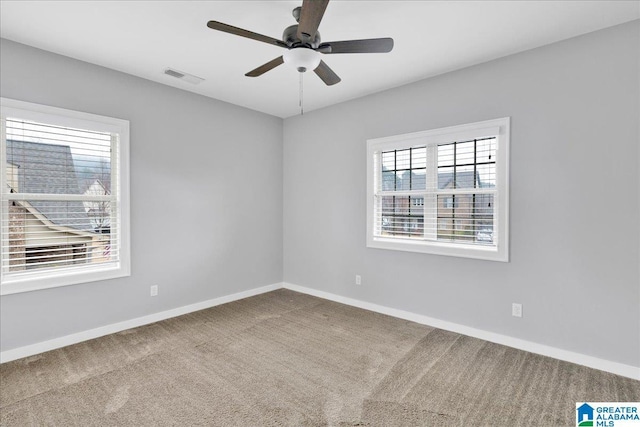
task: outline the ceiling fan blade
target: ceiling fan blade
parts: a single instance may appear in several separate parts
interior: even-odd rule
[[[326,85],[330,86],[338,83],[341,81],[340,77],[336,75],[334,71],[323,61],[321,61],[317,68],[314,71],[323,81]]]
[[[377,39],[349,40],[345,41],[339,41],[322,43],[316,50],[325,54],[352,53],[386,53],[391,51],[394,46],[394,42],[392,38],[379,38]]]
[[[280,40],[236,27],[230,25],[215,21],[210,21],[206,24],[209,28],[220,31],[236,35],[263,42],[285,48],[288,48],[287,44]]]
[[[245,76],[252,77],[257,77],[276,67],[280,65],[284,62],[283,55],[279,57],[274,59],[245,74]]]
[[[303,0],[302,8],[301,8],[297,34],[297,38],[304,42],[308,40],[313,40],[329,1],[330,0]]]

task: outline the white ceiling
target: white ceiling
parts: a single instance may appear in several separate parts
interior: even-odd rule
[[[297,71],[283,64],[258,78],[245,78],[244,73],[284,53],[279,47],[208,29],[206,23],[212,19],[279,39],[287,26],[296,24],[290,12],[302,1],[1,1],[0,5],[0,36],[8,39],[284,118],[298,114],[299,81]],[[319,27],[323,41],[391,37],[395,40],[394,51],[386,54],[323,55],[323,60],[343,79],[339,84],[328,87],[313,73],[304,74],[304,108],[309,111],[432,76],[640,18],[640,1],[358,1],[332,0]],[[162,74],[167,66],[206,79],[196,86]]]

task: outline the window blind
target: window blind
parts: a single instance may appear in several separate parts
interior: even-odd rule
[[[495,213],[498,196],[496,185],[496,136],[484,138],[377,151],[374,160],[375,187],[374,196],[374,235],[383,238],[457,243],[486,246],[497,246],[498,240]]]
[[[119,135],[115,133],[72,128],[46,123],[8,117],[3,120],[2,159],[4,173],[3,188],[1,193],[2,277],[25,275],[35,271],[43,273],[65,269],[90,269],[120,262],[120,224],[118,200]]]

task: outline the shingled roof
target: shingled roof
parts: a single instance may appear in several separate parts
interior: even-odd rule
[[[18,167],[18,193],[77,194],[81,194],[70,147],[65,145],[57,145],[23,141],[7,140],[6,151],[8,162]],[[52,223],[58,226],[67,227],[83,231],[93,231],[91,223],[81,201],[30,201],[29,204]]]
[[[391,171],[383,170],[383,190],[394,190],[394,182],[395,180],[396,190],[425,189],[425,173],[415,173],[407,171],[403,171],[400,175],[396,175],[396,171]],[[474,183],[476,183],[478,188],[483,188],[480,178],[480,173],[471,171],[460,171],[455,174],[456,178],[456,188],[475,188]],[[444,189],[449,187],[453,182],[454,175],[453,172],[438,172],[438,189]]]
[[[474,183],[478,183],[478,187],[481,187],[479,174],[477,172],[469,171],[460,171],[455,173],[456,183],[456,188],[475,188]],[[453,183],[454,176],[454,172],[438,172],[438,189],[446,189],[449,185]]]

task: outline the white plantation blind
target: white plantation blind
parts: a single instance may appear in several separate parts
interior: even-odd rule
[[[474,138],[474,124],[414,134],[369,141],[369,159],[368,246],[375,247],[504,260],[507,242],[506,216],[507,158],[501,159],[508,151],[508,118],[490,123],[499,126],[487,127],[487,122],[479,123]]]
[[[375,221],[376,235],[392,238],[444,241],[481,245],[496,245],[498,236],[494,232],[494,210],[497,199],[495,168],[496,160],[496,137],[473,140],[376,152],[377,177]]]
[[[90,120],[80,120],[64,115],[35,113],[27,110],[4,108],[2,116],[2,190],[0,198],[0,226],[1,238],[0,265],[3,292],[9,289],[32,288],[28,281],[46,281],[35,288],[50,287],[105,278],[101,273],[125,268],[128,275],[128,241],[123,233],[122,186],[122,138],[129,134]]]

